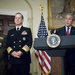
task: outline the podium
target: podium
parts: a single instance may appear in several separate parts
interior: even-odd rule
[[[46,41],[47,41],[47,38],[36,38],[34,39],[34,47],[36,50],[43,50],[46,51],[48,53],[48,55],[52,57],[52,75],[65,75],[65,73],[64,73],[64,69],[63,69],[64,67],[63,67],[63,58],[66,52],[66,49],[68,49],[68,48],[75,48],[75,41],[74,40],[75,38],[74,34],[73,36],[60,36],[60,39],[61,39],[60,45],[57,48],[51,48],[48,46]],[[54,70],[55,69],[55,67],[57,65],[56,63],[58,63],[58,68],[56,68],[56,70],[59,68],[59,70],[58,70],[58,74],[56,74],[57,72]],[[54,65],[55,63],[56,65]],[[59,60],[59,61],[58,61]],[[59,71],[60,70],[60,71]],[[55,73],[54,72],[55,72]],[[59,73],[60,72],[60,73]]]

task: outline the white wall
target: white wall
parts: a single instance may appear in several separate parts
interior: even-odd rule
[[[30,3],[33,9],[33,31],[34,37],[37,37],[37,31],[40,23],[41,17],[41,15],[40,4],[44,4],[45,7],[43,12],[44,14],[44,16],[46,27],[48,24],[47,20],[48,22],[47,17],[48,19],[47,15],[48,17],[47,12],[47,0],[28,0]]]

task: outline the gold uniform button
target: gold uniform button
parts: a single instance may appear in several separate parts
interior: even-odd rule
[[[15,44],[15,41],[14,42]]]
[[[21,42],[21,40],[18,41]]]
[[[21,45],[18,46],[21,47]]]
[[[15,48],[15,46],[12,47]]]
[[[25,39],[27,38],[23,37],[23,41],[27,40]]]

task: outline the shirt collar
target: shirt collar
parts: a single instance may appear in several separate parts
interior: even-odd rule
[[[69,26],[69,31],[70,32],[72,26]],[[66,32],[67,30],[67,28],[68,26],[64,26],[66,27]]]
[[[16,31],[18,27],[20,31],[20,28],[21,30],[22,25],[18,26],[20,27],[16,26]]]
[[[72,26],[69,26],[69,27],[70,30]],[[66,26],[66,30],[67,28],[68,26]]]

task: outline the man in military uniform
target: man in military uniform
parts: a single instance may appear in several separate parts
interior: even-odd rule
[[[6,65],[7,65],[6,61],[7,63],[6,59],[6,55],[5,44],[6,38],[5,40],[6,36],[1,33],[0,34],[0,75],[5,75],[6,73]]]
[[[14,21],[16,26],[14,26],[16,27],[8,31],[7,39],[6,44],[7,51],[10,56],[9,61],[9,62],[11,65],[12,75],[29,75],[30,69],[31,58],[30,55],[30,49],[32,45],[32,36],[30,28],[24,27],[23,27],[22,23],[23,25],[23,19],[24,19],[22,14],[21,13],[17,13],[16,12]]]

